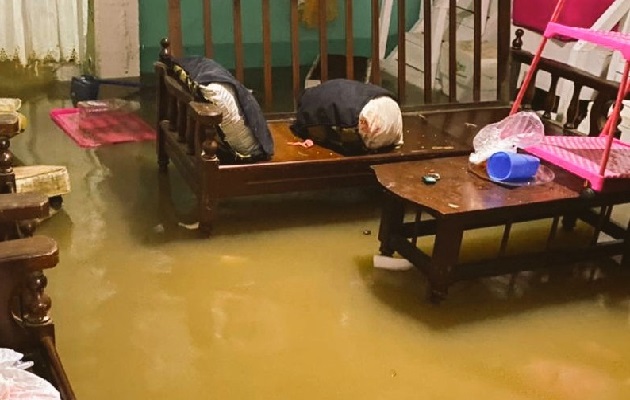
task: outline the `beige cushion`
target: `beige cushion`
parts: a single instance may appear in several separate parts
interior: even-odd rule
[[[13,168],[16,180],[16,185],[17,193],[37,192],[52,197],[66,194],[70,192],[70,181],[68,172],[66,166],[35,165],[33,166],[18,166]]]

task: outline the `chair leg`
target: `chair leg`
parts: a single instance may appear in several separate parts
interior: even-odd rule
[[[209,236],[212,232],[213,224],[215,213],[216,208],[218,204],[217,199],[213,199],[206,195],[202,195],[200,200],[199,209],[199,229],[200,233],[205,236]]]

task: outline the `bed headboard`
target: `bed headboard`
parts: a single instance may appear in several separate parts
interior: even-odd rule
[[[440,0],[432,7],[421,8],[419,20],[414,27],[424,31],[421,46],[423,50],[415,55],[406,49],[407,29],[414,21],[410,21],[405,13],[407,0],[397,0],[397,14],[393,19],[397,38],[396,76],[388,78],[388,83],[397,95],[402,105],[453,103],[458,100],[458,92],[461,88],[461,63],[458,59],[458,46],[449,44],[461,42],[456,29],[460,25],[464,11],[455,0]],[[232,21],[234,49],[234,76],[246,85],[245,62],[246,53],[244,49],[243,34],[245,29],[259,29],[242,21],[260,20],[263,55],[263,86],[261,96],[262,106],[269,106],[279,94],[277,80],[291,81],[289,92],[296,101],[303,87],[300,60],[301,49],[308,45],[303,39],[303,30],[300,25],[298,0],[280,0],[282,5],[274,4],[273,10],[284,7],[290,32],[291,70],[290,78],[284,74],[275,74],[272,61],[272,51],[275,44],[272,39],[271,0],[248,0],[246,7],[241,0],[233,0],[231,10],[223,4],[218,6],[218,1],[204,0],[197,11],[203,15],[203,38],[206,57],[213,58],[216,44],[214,40],[216,28],[212,21]],[[482,99],[482,64],[489,51],[496,54],[496,71],[491,72],[496,80],[496,95],[492,101],[506,103],[509,99],[509,73],[511,0],[492,0],[493,11],[488,14],[480,10],[489,4],[488,0],[470,0],[471,9],[476,11],[466,20],[472,24],[467,40],[472,71],[468,71],[468,88],[471,92],[471,102],[479,103]],[[369,21],[360,21],[357,2],[352,0],[338,0],[339,16],[334,27],[325,19],[328,0],[306,0],[310,3],[315,3],[319,11],[316,22],[322,82],[329,79],[329,38],[335,28],[338,36],[339,24],[343,26],[344,37],[345,77],[352,79],[357,75],[355,60],[357,39],[354,35],[359,24],[369,24],[371,83],[385,86],[381,67],[385,60],[379,57],[379,41],[384,36],[380,34],[379,17],[383,7],[391,6],[392,1],[367,0],[360,3],[362,9],[369,3]],[[185,46],[182,30],[182,7],[185,2],[178,0],[168,0],[168,35],[171,45],[171,51],[174,56],[182,56]],[[430,61],[437,50],[442,52],[442,79],[447,81],[448,90],[437,90],[435,84],[436,71]],[[419,64],[423,72],[423,83],[410,75],[413,69],[408,66]],[[445,27],[443,31],[438,28],[444,39],[444,45],[436,47],[433,35],[439,26]],[[482,20],[482,15],[490,18]]]

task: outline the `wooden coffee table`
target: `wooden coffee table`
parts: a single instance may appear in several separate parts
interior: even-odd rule
[[[428,278],[430,298],[436,302],[446,297],[449,285],[456,281],[547,267],[562,263],[619,255],[628,263],[630,253],[628,227],[621,227],[610,220],[610,213],[614,205],[630,202],[630,188],[612,193],[596,193],[584,191],[583,180],[561,169],[549,166],[556,173],[553,181],[539,185],[516,187],[505,187],[485,179],[470,171],[467,157],[450,157],[420,161],[396,163],[373,166],[378,181],[386,191],[379,231],[380,250],[383,255],[390,256],[397,252],[421,270]],[[459,256],[464,231],[478,228],[504,225],[504,232],[497,258],[460,264]],[[511,227],[514,223],[549,218],[554,218],[545,249],[518,255],[505,255]],[[590,245],[577,249],[554,249],[550,247],[562,216],[565,228],[572,228],[578,218],[594,226],[594,239]],[[435,235],[431,256],[417,247],[417,237]],[[423,183],[423,176],[436,171],[442,178],[435,184]],[[613,239],[602,241],[600,236],[603,231]],[[424,212],[433,218],[422,218]],[[409,221],[410,214],[414,217]]]

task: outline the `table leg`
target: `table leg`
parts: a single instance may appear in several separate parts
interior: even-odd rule
[[[448,291],[448,287],[452,281],[451,271],[458,261],[463,235],[463,229],[460,223],[455,219],[447,219],[437,219],[435,240],[431,260],[429,264],[430,272],[428,275],[430,285],[429,290],[429,296],[432,301],[438,302],[446,297]]]
[[[379,250],[382,255],[391,257],[395,252],[390,243],[390,239],[393,233],[401,231],[404,221],[404,205],[403,201],[390,193],[386,192],[384,198],[378,236],[380,242],[380,246]]]
[[[626,229],[624,237],[624,248],[621,260],[621,266],[626,267],[630,266],[630,220],[626,226]]]

